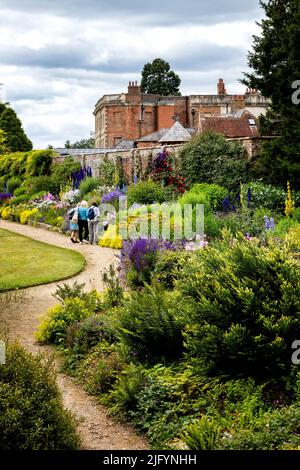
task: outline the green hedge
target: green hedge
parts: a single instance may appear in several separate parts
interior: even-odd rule
[[[0,450],[73,450],[79,448],[79,439],[76,432],[76,423],[71,414],[63,408],[61,396],[56,383],[53,363],[40,356],[34,356],[18,345],[8,345],[7,350],[6,365],[0,365]]]

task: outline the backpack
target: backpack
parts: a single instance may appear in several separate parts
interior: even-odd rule
[[[91,207],[88,211],[88,219],[90,220],[94,220],[95,218],[95,211],[93,207]]]
[[[75,213],[76,209],[74,209],[76,208],[72,209],[68,212],[69,220],[71,221]]]

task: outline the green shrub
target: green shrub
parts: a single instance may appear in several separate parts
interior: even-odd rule
[[[146,205],[151,204],[155,202],[160,203],[164,202],[166,199],[166,194],[164,188],[160,185],[150,180],[148,181],[143,181],[129,187],[127,195],[127,201],[129,207],[135,203]]]
[[[286,193],[285,189],[262,183],[262,182],[255,181],[245,184],[243,188],[244,195],[244,199],[247,200],[247,196],[248,188],[252,189],[251,190],[251,207],[257,208],[264,207],[273,210],[279,210],[283,212],[285,207]]]
[[[210,238],[216,238],[221,236],[221,231],[224,225],[222,219],[220,219],[213,214],[211,213],[206,213],[204,217],[204,231],[206,236]]]
[[[297,219],[288,217],[282,217],[276,225],[275,229],[272,230],[271,236],[276,236],[285,238],[285,237],[288,233],[290,229],[296,228],[298,225]]]
[[[222,135],[212,131],[208,131],[194,137],[191,141],[184,146],[179,155],[178,160],[180,168],[180,174],[185,177],[188,185],[191,186],[196,183],[213,183],[222,186],[231,191],[238,189],[240,182],[248,181],[249,175],[249,165],[245,156],[245,152],[242,146],[238,143],[229,141]]]
[[[176,309],[176,302],[171,296],[156,285],[157,286],[146,286],[144,291],[140,292],[133,292],[128,300],[124,304],[124,308],[120,311],[119,322],[119,332],[121,340],[128,349],[132,356],[143,362],[158,362],[164,360],[171,360],[181,357],[183,350],[183,342],[181,330],[181,326],[175,315]]]
[[[24,350],[20,345],[8,345],[7,350],[7,363],[0,366],[0,450],[73,450],[79,448],[79,439],[76,433],[75,421],[71,414],[63,408],[62,401],[55,379],[54,364],[41,356],[34,356]]]
[[[205,206],[205,210],[207,213],[210,209],[210,204],[209,200],[207,196],[204,192],[195,192],[189,191],[185,193],[184,193],[182,197],[179,199],[179,203],[183,206],[186,204],[193,205],[191,206],[196,206],[197,204],[201,204]]]
[[[180,273],[181,269],[187,262],[190,258],[191,254],[185,251],[172,251],[168,250],[158,252],[152,276],[153,279],[153,273],[155,279],[162,287],[170,290],[174,288],[174,284],[176,280],[180,277]]]
[[[59,302],[64,303],[64,301],[69,299],[72,298],[77,298],[84,299],[87,295],[84,291],[85,283],[79,284],[76,280],[72,285],[65,283],[61,284],[63,285],[58,285],[53,297],[57,299]]]
[[[20,186],[22,187],[19,187],[15,189],[13,194],[17,197],[18,196],[26,194],[26,188],[24,186]]]
[[[27,191],[31,196],[37,193],[44,192],[49,192],[54,195],[59,193],[60,189],[60,187],[58,183],[52,177],[48,176],[38,176],[34,177],[31,177],[25,180],[23,184]]]
[[[66,343],[68,347],[72,349],[73,353],[79,355],[85,354],[97,344],[103,341],[107,341],[109,343],[115,342],[117,338],[116,330],[113,324],[113,321],[108,314],[95,314],[77,323],[70,325],[67,331],[67,336]]]
[[[119,414],[131,412],[136,408],[138,401],[138,395],[143,386],[145,382],[145,375],[143,367],[139,365],[130,364],[123,370],[116,383],[113,390],[110,395],[110,400],[115,404],[111,407],[114,412],[116,412]]]
[[[70,180],[72,175],[72,173],[77,172],[79,171],[81,166],[80,162],[76,162],[72,157],[68,157],[64,158],[63,162],[59,164],[53,164],[52,167],[52,173],[51,173],[54,180],[62,187],[66,185]]]
[[[102,402],[106,402],[107,397],[103,395],[110,392],[117,381],[122,371],[126,365],[122,356],[119,351],[117,345],[108,343],[105,341],[100,342],[84,358],[77,366],[75,373],[76,377],[79,381],[89,393],[92,393],[100,396]]]
[[[266,232],[264,216],[267,216],[270,220],[271,216],[277,222],[278,215],[267,208],[262,207],[254,209],[243,209],[227,215],[221,219],[223,227],[227,229],[234,235],[236,235],[240,232],[244,233],[244,234],[248,233],[252,236],[259,236]]]
[[[53,150],[47,149],[49,150],[39,150],[31,151],[28,156],[26,163],[26,176],[31,177],[36,177],[41,176],[50,175],[51,171],[52,161],[54,154]]]
[[[30,197],[30,196],[26,194],[22,194],[20,195],[15,197],[10,201],[10,205],[16,206],[22,203],[29,201]]]
[[[115,181],[116,169],[116,165],[112,162],[108,160],[104,160],[101,164],[99,168],[99,174],[100,184],[104,186],[108,185],[109,186],[114,185]]]
[[[39,342],[52,343],[60,345],[64,345],[66,341],[68,327],[72,324],[82,320],[90,316],[98,311],[101,300],[98,293],[96,291],[92,291],[83,298],[74,297],[65,299],[62,305],[57,305],[49,309],[49,310],[43,321],[39,326],[36,336]]]
[[[7,190],[10,194],[14,194],[14,191],[21,186],[22,182],[21,178],[17,177],[11,177],[7,182]]]
[[[98,178],[92,177],[88,177],[84,180],[82,181],[79,187],[80,193],[80,197],[81,199],[86,195],[95,189],[100,185],[100,182]]]
[[[0,164],[0,177],[5,177],[6,180],[12,177],[24,177],[25,175],[27,160],[30,154],[30,152],[25,153],[21,152],[14,153],[1,155]]]
[[[194,185],[193,185],[190,191],[192,193],[204,193],[208,199],[211,210],[216,211],[221,211],[223,208],[222,203],[224,199],[228,196],[228,192],[226,188],[223,187],[216,184],[199,183]]]
[[[207,417],[208,416],[203,416],[200,420],[190,424],[186,429],[182,437],[183,440],[186,444],[190,450],[212,450],[216,448],[216,444],[218,440],[220,433],[220,427],[218,423],[214,422],[214,420]]]
[[[229,436],[224,438],[220,441],[220,448],[226,450],[274,450],[295,449],[299,448],[300,442],[300,411],[298,406],[291,406],[285,408],[274,410],[264,414],[261,419],[257,420],[254,424],[254,429],[243,429],[233,433]]]
[[[127,399],[126,406],[126,413],[135,426],[146,434],[153,447],[159,449],[170,448],[170,440],[179,436],[186,425],[195,419],[203,409],[203,403],[205,403],[205,394],[210,393],[206,390],[202,395],[201,385],[198,377],[192,377],[189,368],[184,366],[180,371],[177,367],[166,367],[159,364],[149,369],[144,369],[139,368],[139,378],[132,387],[134,394],[131,402]],[[114,398],[118,401],[118,397],[114,394]],[[119,406],[119,408],[124,411],[124,407]],[[134,369],[132,375],[134,378]]]
[[[124,293],[120,283],[119,273],[116,270],[114,265],[110,264],[109,268],[105,270],[102,275],[102,279],[105,289],[103,295],[103,303],[105,308],[110,308],[119,306],[122,302],[124,297]]]
[[[184,303],[181,310],[185,312],[187,324],[185,338],[188,354],[201,364],[205,374],[222,374],[233,376],[276,377],[290,374],[292,368],[291,359],[291,346],[294,340],[300,336],[300,266],[292,257],[287,248],[274,245],[260,247],[257,243],[240,240],[227,240],[221,245],[197,252],[190,262],[182,271],[182,278],[176,283]]]

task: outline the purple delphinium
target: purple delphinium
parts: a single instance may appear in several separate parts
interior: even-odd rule
[[[0,193],[0,200],[4,200],[8,199],[12,197],[12,194],[8,193]]]
[[[144,239],[139,239],[131,241],[129,240],[124,240],[120,258],[120,267],[121,277],[124,277],[126,270],[126,261],[129,260],[132,265],[138,272],[142,272],[143,270],[148,268],[150,263],[152,262],[152,256],[159,251],[174,251],[185,248],[186,241],[182,240],[174,241],[166,240]]]
[[[268,216],[265,215],[264,218],[264,222],[265,230],[271,230],[275,228],[275,222],[273,218],[271,217],[269,220]]]
[[[123,196],[123,193],[118,189],[115,190],[109,193],[103,195],[102,199],[102,203],[109,203],[114,201],[117,199],[118,199]]]

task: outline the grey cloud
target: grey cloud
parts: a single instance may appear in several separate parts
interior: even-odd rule
[[[29,67],[33,66],[48,69],[62,69],[66,70],[79,69],[94,71],[113,74],[122,73],[133,73],[140,72],[145,63],[154,59],[153,54],[148,53],[142,61],[134,56],[129,49],[128,55],[117,55],[115,52],[110,55],[104,63],[100,60],[100,49],[99,52],[99,59],[97,59],[97,50],[92,51],[89,43],[79,45],[48,46],[38,50],[33,50],[25,47],[13,48],[0,46],[0,56],[2,64],[24,66]],[[218,45],[208,44],[199,45],[197,43],[177,49],[175,53],[170,54],[164,58],[170,61],[173,68],[177,70],[194,70],[206,68],[213,68],[221,65],[226,66],[230,66],[240,62],[246,54],[244,50],[238,47],[227,46],[223,47]]]
[[[89,64],[89,60],[87,55],[89,50],[88,46],[84,47],[77,47],[73,45],[63,46],[49,46],[36,50],[31,49],[27,47],[9,47],[0,45],[0,59],[2,64],[24,66],[38,66],[44,68],[62,68],[66,69],[71,68],[92,68]]]
[[[113,20],[116,17],[123,17],[124,21],[135,21],[154,24],[187,23],[201,24],[206,23],[216,23],[222,21],[230,21],[244,18],[253,15],[255,19],[260,11],[259,0],[191,0],[184,2],[181,0],[153,0],[150,2],[143,0],[67,0],[1,0],[0,5],[5,8],[26,11],[51,13],[63,16],[95,19],[99,14],[98,18],[109,17]]]

